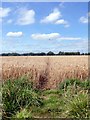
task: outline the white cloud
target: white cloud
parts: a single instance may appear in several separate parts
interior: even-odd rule
[[[43,40],[52,39],[56,39],[60,37],[60,34],[58,33],[52,33],[48,34],[32,34],[31,37],[36,40]]]
[[[67,21],[63,19],[60,19],[56,21],[55,24],[62,24],[66,26],[64,27],[69,27],[70,26],[68,22],[69,21]]]
[[[83,16],[83,17],[80,18],[80,22],[83,23],[88,23],[88,18]]]
[[[80,17],[79,21],[82,23],[86,24],[87,22],[88,24],[88,19],[90,19],[90,12],[87,12],[89,13],[85,15],[87,16],[84,16]]]
[[[52,13],[51,13],[47,16],[41,20],[41,23],[52,23],[59,19],[62,15],[61,15],[60,11],[56,8],[55,8]]]
[[[69,27],[69,25],[68,21],[67,21],[63,19],[62,20],[62,15],[60,11],[58,10],[60,9],[55,8],[52,13],[51,13],[47,16],[43,18],[40,22],[43,23],[47,23],[58,24],[62,24],[66,26],[64,27]]]
[[[9,37],[20,37],[24,34],[21,32],[8,32],[6,35]]]
[[[2,22],[2,18],[4,18],[8,16],[11,10],[10,8],[4,8],[0,7],[0,22]]]
[[[81,38],[79,37],[62,37],[58,39],[62,40],[81,40]]]
[[[11,10],[10,8],[4,8],[0,7],[0,18],[4,18],[4,17],[8,16],[8,15]]]
[[[54,23],[59,24],[67,24],[67,21],[63,20],[65,19],[62,19],[58,20]]]
[[[21,9],[20,9],[19,13],[19,17],[17,21],[17,24],[21,25],[25,25],[32,24],[35,22],[35,11],[33,10],[29,10],[25,8]]]
[[[64,37],[62,36],[58,33],[51,33],[49,34],[32,34],[31,37],[32,39],[39,40],[81,40],[83,38],[77,37]]]

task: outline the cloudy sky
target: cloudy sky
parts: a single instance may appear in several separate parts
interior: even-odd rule
[[[24,2],[21,3],[17,2],[11,2],[13,3],[7,2],[8,3],[3,2],[1,7],[0,5],[0,23],[2,23],[2,36],[1,40],[2,44],[2,51],[0,51],[1,52],[45,52],[52,51],[58,53],[56,52],[63,51],[74,51],[87,52],[88,46],[88,15],[90,15],[88,11],[88,3],[84,2],[70,3],[72,2],[58,2],[44,3],[36,2],[38,3]]]

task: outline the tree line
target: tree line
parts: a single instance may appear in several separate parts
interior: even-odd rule
[[[4,53],[0,54],[0,56],[50,56],[63,55],[90,55],[90,53],[86,53],[74,52],[61,52],[61,51],[58,53],[57,54],[51,51],[47,52],[49,53],[42,52],[38,53],[29,52],[31,53]]]

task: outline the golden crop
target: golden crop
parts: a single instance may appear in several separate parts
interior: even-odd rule
[[[13,79],[26,75],[29,79],[34,81],[35,85],[39,88],[56,88],[60,82],[66,79],[70,78],[77,78],[81,80],[83,80],[87,79],[89,75],[88,74],[88,56],[51,56],[53,57],[45,56],[40,57],[30,56],[11,56],[7,57],[0,57],[0,60],[2,64],[2,79],[5,80],[9,79],[9,78]]]

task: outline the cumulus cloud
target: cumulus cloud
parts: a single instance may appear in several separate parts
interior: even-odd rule
[[[62,24],[66,26],[67,27],[69,27],[69,25],[68,21],[67,21],[63,19],[62,20],[62,15],[60,11],[58,10],[60,9],[55,8],[52,13],[51,13],[47,16],[43,18],[40,22],[43,23],[47,23],[58,24]]]
[[[61,15],[60,11],[56,8],[55,8],[52,13],[51,13],[47,16],[41,20],[41,23],[52,23],[59,19],[62,15]]]
[[[10,8],[4,8],[0,7],[0,23],[2,20],[2,18],[4,18],[8,16],[11,10]]]
[[[43,40],[52,39],[56,39],[60,37],[60,34],[58,33],[52,33],[48,34],[32,34],[31,37],[36,40]]]
[[[6,35],[9,37],[20,37],[24,34],[21,32],[8,32]]]
[[[62,19],[58,20],[54,23],[59,24],[67,24],[67,21],[63,20],[65,19]]]
[[[8,16],[8,15],[11,10],[10,8],[4,8],[0,7],[0,18],[4,18],[4,17]]]
[[[19,12],[19,17],[17,21],[17,24],[21,25],[25,25],[32,24],[35,22],[35,11],[33,10],[28,9],[24,8],[22,9],[20,9]]]
[[[88,18],[83,16],[83,17],[80,18],[80,22],[83,23],[88,23]]]
[[[49,34],[32,34],[31,37],[32,39],[39,40],[81,40],[81,38],[79,37],[64,37],[62,36],[58,33],[51,33]]]
[[[87,12],[89,13],[85,15],[87,16],[84,16],[80,17],[79,21],[82,23],[86,24],[87,22],[88,24],[88,19],[90,19],[90,12]]]
[[[59,20],[58,20],[54,23],[57,24],[62,24],[66,26],[64,27],[69,27],[70,26],[68,22],[69,21],[63,20],[65,19],[61,19]]]

